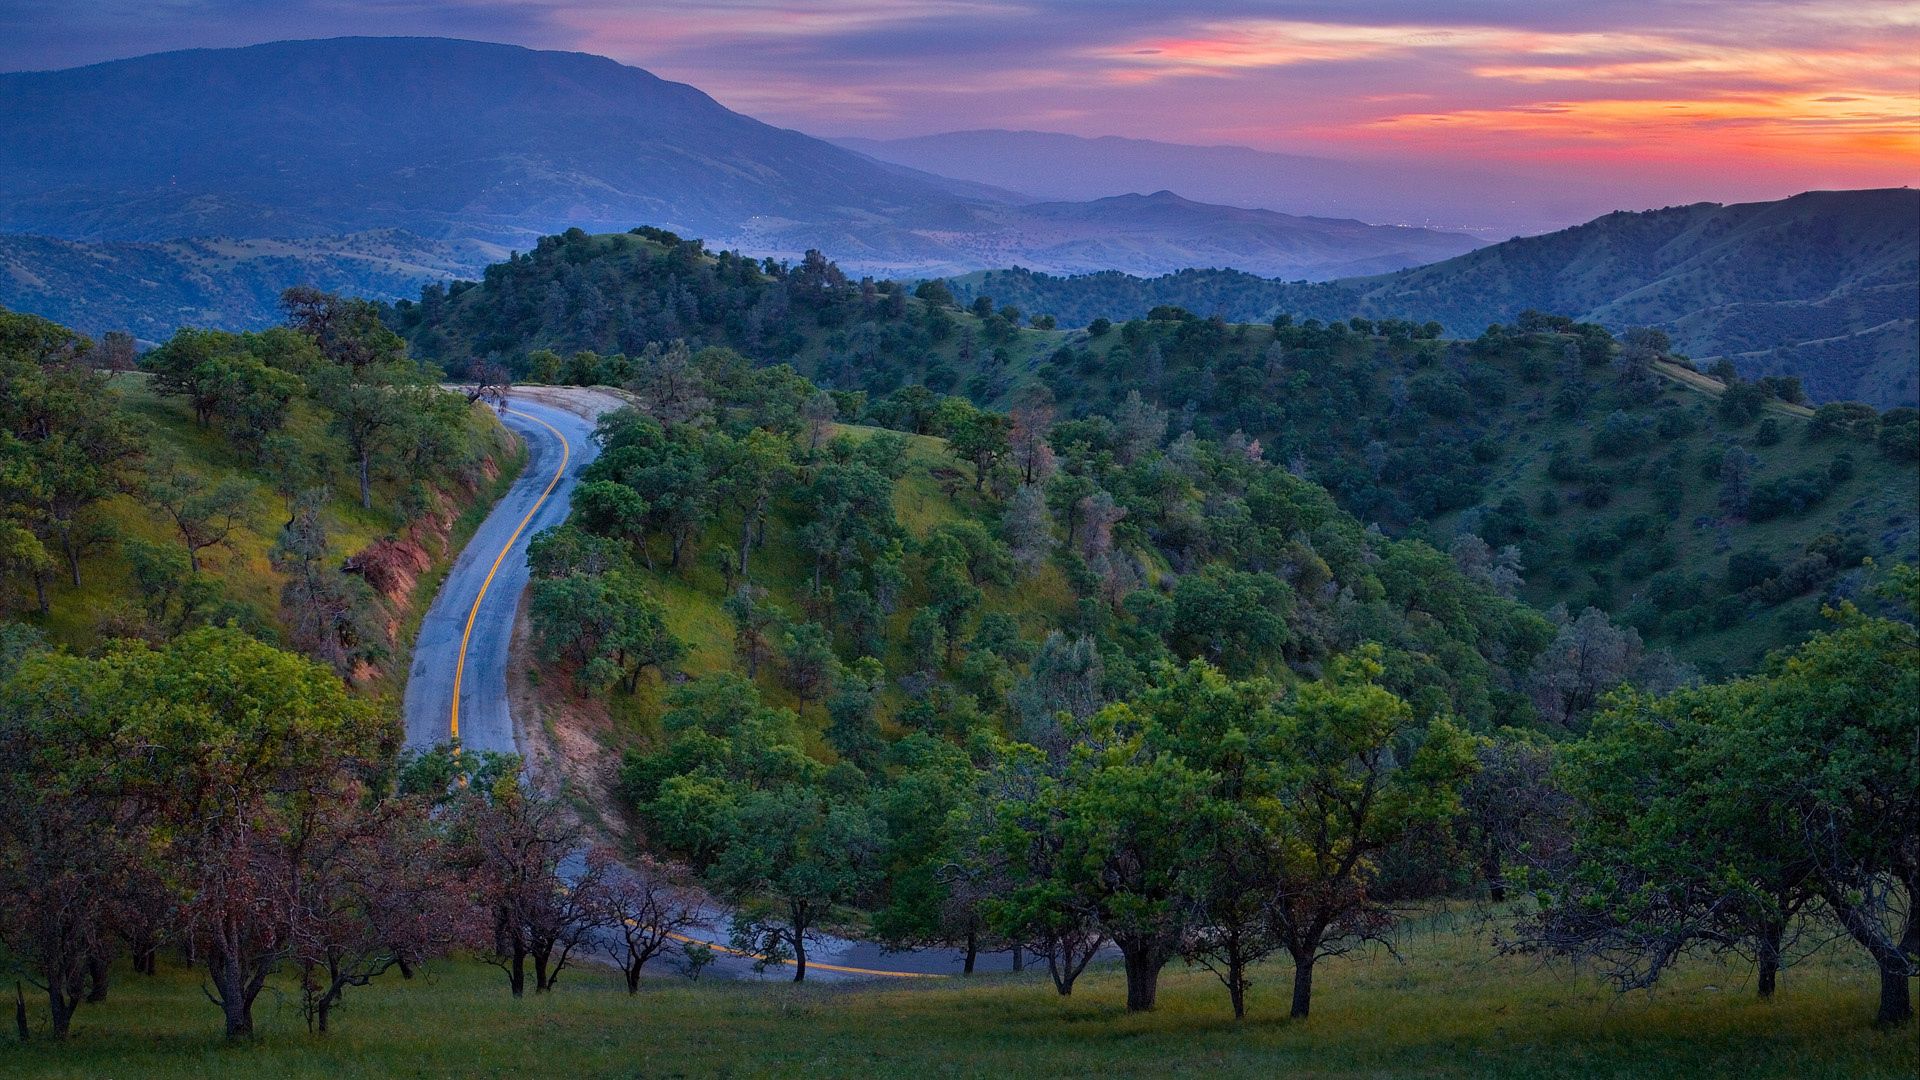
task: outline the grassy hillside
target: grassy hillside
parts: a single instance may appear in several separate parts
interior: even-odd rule
[[[58,646],[86,654],[113,637],[164,642],[200,626],[233,624],[265,640],[309,652],[360,684],[403,670],[411,635],[439,573],[520,465],[520,448],[490,411],[437,388],[363,306],[326,296],[314,302],[340,319],[357,310],[385,342],[385,361],[335,366],[313,338],[286,327],[259,334],[188,331],[142,358],[140,371],[121,370],[132,358],[124,340],[97,345],[65,326],[0,309],[1,457],[0,524],[9,540],[0,610]]]
[[[729,347],[761,363],[787,362],[825,386],[883,394],[910,381],[988,401],[1000,397],[1064,338],[1064,332],[1034,329],[1017,316],[1012,321],[925,302],[895,283],[848,278],[822,259],[786,269],[644,227],[629,233],[593,236],[577,230],[542,240],[533,250],[489,267],[482,280],[426,289],[419,300],[396,303],[391,321],[417,355],[457,372],[476,359],[501,361],[521,377],[541,378],[527,358],[543,349],[567,358],[583,350],[633,359],[650,346],[683,339],[695,351],[707,346]],[[559,373],[573,381],[625,382],[633,367],[617,364],[575,380],[568,368]]]
[[[687,651],[675,667],[690,679],[741,669],[735,649],[735,623],[722,606],[729,595],[728,577],[721,564],[732,557],[737,537],[732,522],[714,522],[694,544],[702,556],[679,569],[636,567],[635,572],[663,606],[666,627]],[[937,476],[954,474],[956,463],[943,438],[908,436],[900,476],[893,484],[893,512],[914,542],[924,540],[938,526],[964,521],[993,521],[997,511],[964,483],[943,482]],[[765,591],[765,603],[797,619],[809,610],[810,564],[798,537],[806,522],[805,509],[789,497],[774,506],[752,562],[752,581]],[[1028,642],[1035,643],[1073,610],[1074,597],[1058,566],[1047,565],[1033,577],[1013,584],[984,583],[983,609],[1015,618]],[[624,750],[657,740],[665,686],[643,679],[633,695],[613,694],[608,704],[610,721],[593,752],[610,752],[612,756],[583,759],[590,769],[602,770]],[[907,622],[926,599],[920,591],[912,589],[887,622],[888,651],[880,658],[892,671],[910,670],[905,648]],[[579,723],[563,665],[547,665],[540,680],[543,713]],[[821,705],[806,706],[780,678],[777,665],[767,664],[755,681],[761,697],[773,705],[799,710],[814,721],[824,721]],[[882,716],[897,717],[907,698],[898,685],[890,683],[883,693]],[[833,434],[861,444],[882,431],[859,425],[834,425]],[[811,750],[830,755],[816,732]],[[896,737],[904,731],[895,720],[885,727]]]
[[[1674,366],[1644,384],[1620,381],[1618,345],[1553,322],[1467,341],[1441,341],[1402,321],[1238,326],[1173,308],[1100,334],[1016,326],[1019,321],[904,295],[895,285],[840,282],[826,264],[769,274],[767,267],[656,233],[603,237],[569,234],[489,271],[485,281],[399,307],[393,319],[418,350],[450,366],[492,357],[528,373],[535,350],[590,350],[582,381],[625,381],[645,349],[671,339],[730,347],[761,363],[785,361],[827,387],[865,394],[865,416],[915,429],[944,392],[1003,407],[1031,388],[1046,387],[1064,418],[1112,413],[1132,390],[1171,411],[1171,435],[1189,426],[1202,437],[1223,438],[1237,430],[1261,441],[1267,460],[1290,463],[1325,485],[1362,521],[1423,533],[1444,549],[1462,529],[1521,549],[1528,598],[1543,607],[1592,605],[1636,623],[1651,640],[1710,670],[1738,670],[1817,625],[1817,607],[1836,590],[1853,592],[1859,558],[1911,559],[1916,547],[1916,480],[1909,460],[1882,452],[1871,433],[1810,440],[1805,408],[1774,402],[1755,415],[1720,416],[1720,381]],[[1720,462],[1733,447],[1756,456],[1744,483],[1770,485],[1851,468],[1813,503],[1759,517],[1721,506]],[[1750,551],[1796,572],[1769,591],[1728,583],[1728,559]],[[1823,547],[1824,569],[1811,564],[1807,544],[1830,533],[1844,542]],[[1603,453],[1593,443],[1610,422],[1613,442]],[[571,377],[575,364],[555,358],[554,376]]]
[[[487,411],[476,408],[469,417],[473,436],[485,455],[471,483],[454,477],[439,490],[437,505],[426,518],[409,521],[398,510],[402,492],[392,480],[380,484],[373,509],[362,508],[356,499],[352,469],[326,428],[325,414],[309,401],[299,401],[285,429],[315,460],[328,463],[321,481],[332,493],[323,514],[334,549],[342,561],[382,540],[402,545],[416,562],[404,595],[385,596],[385,618],[400,650],[381,668],[404,673],[404,646],[441,573],[492,502],[518,472],[523,458],[516,443]],[[177,450],[184,465],[214,485],[234,477],[254,486],[250,508],[228,544],[203,554],[204,572],[219,583],[227,614],[272,638],[286,635],[280,592],[288,578],[269,564],[268,554],[287,519],[286,508],[259,465],[216,431],[196,426],[185,402],[156,393],[147,375],[133,373],[116,376],[111,384],[121,409],[144,424],[154,445]],[[130,493],[109,499],[98,511],[99,522],[117,540],[88,554],[82,561],[82,587],[56,578],[49,617],[25,612],[21,620],[42,627],[53,641],[84,651],[109,634],[140,626],[143,599],[125,554],[124,541],[136,538],[167,549],[181,543],[170,524]]]
[[[1617,997],[1584,972],[1493,958],[1465,913],[1424,920],[1398,939],[1404,962],[1375,947],[1324,968],[1322,998],[1309,1022],[1284,1021],[1285,971],[1258,969],[1250,1019],[1237,1027],[1226,1017],[1223,990],[1203,970],[1169,970],[1156,1012],[1130,1015],[1121,1011],[1122,973],[1112,964],[1093,968],[1069,998],[1056,998],[1043,973],[861,985],[760,985],[657,978],[630,998],[606,969],[570,969],[552,994],[512,1000],[496,969],[465,960],[438,963],[410,982],[394,977],[349,993],[330,1036],[309,1036],[300,1020],[297,989],[284,977],[263,997],[258,1038],[242,1046],[223,1043],[216,1010],[200,995],[201,974],[164,959],[155,978],[117,971],[108,1001],[81,1009],[72,1043],[0,1043],[0,1070],[17,1077],[308,1077],[569,1075],[814,1076],[1307,1075],[1334,1077],[1784,1077],[1858,1080],[1911,1076],[1920,1059],[1911,1032],[1876,1032],[1865,1023],[1872,972],[1848,957],[1823,954],[1785,973],[1777,1001],[1756,1001],[1747,971],[1705,962],[1684,963],[1657,991]]]
[[[1036,376],[1077,408],[1109,411],[1135,389],[1154,397],[1142,374],[1159,367],[1159,400],[1175,409],[1188,402],[1202,434],[1239,429],[1262,440],[1269,459],[1295,462],[1360,518],[1424,535],[1444,549],[1460,531],[1519,548],[1527,598],[1538,605],[1595,606],[1637,626],[1648,639],[1713,673],[1740,670],[1819,625],[1818,607],[1838,590],[1849,595],[1859,587],[1858,560],[1911,561],[1920,545],[1920,480],[1907,453],[1888,454],[1867,433],[1822,435],[1805,407],[1772,400],[1750,416],[1721,410],[1722,383],[1678,364],[1660,364],[1657,373],[1629,383],[1610,352],[1596,364],[1577,359],[1578,335],[1555,331],[1501,334],[1467,342],[1422,341],[1404,336],[1214,325],[1192,319],[1140,323],[1130,345],[1122,331],[1070,341],[1071,360],[1047,364]],[[1787,504],[1749,512],[1725,503],[1724,460],[1737,451],[1753,456],[1746,486],[1774,491],[1818,475]],[[1729,559],[1754,552],[1777,564],[1771,590],[1729,581]],[[1843,541],[1813,567],[1809,547],[1828,535]]]

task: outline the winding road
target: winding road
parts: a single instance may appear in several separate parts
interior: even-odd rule
[[[511,634],[520,598],[528,583],[527,544],[534,534],[565,521],[570,509],[570,495],[581,470],[597,456],[592,416],[616,403],[593,391],[543,390],[513,393],[500,413],[501,421],[525,441],[530,455],[522,474],[495,506],[449,570],[420,626],[403,702],[407,747],[424,748],[456,738],[464,749],[518,753],[506,682]],[[808,978],[821,980],[912,978],[959,974],[961,952],[945,948],[892,953],[870,942],[828,937],[808,943]],[[695,931],[695,938],[713,947],[718,957],[713,969],[725,977],[785,979],[779,966],[755,973],[753,961],[718,944],[726,939],[727,913],[715,908]],[[1012,964],[1006,954],[981,954],[976,971],[1007,971]]]
[[[532,536],[567,519],[572,489],[582,468],[596,457],[592,421],[576,413],[514,396],[500,413],[502,422],[526,442],[529,457],[523,473],[494,507],[449,571],[420,626],[404,700],[406,745],[420,749],[457,738],[464,749],[515,753],[517,747],[507,698],[506,674],[511,633],[519,599],[528,582],[527,544]]]

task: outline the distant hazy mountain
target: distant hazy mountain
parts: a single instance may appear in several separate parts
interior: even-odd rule
[[[1191,272],[1146,280],[1113,274],[1076,278],[1003,271],[965,276],[954,283],[965,299],[982,292],[1030,311],[1052,313],[1069,323],[1135,316],[1160,303],[1239,319],[1267,319],[1280,310],[1323,319],[1358,315],[1437,319],[1453,334],[1471,336],[1528,308],[1570,315],[1616,328],[1648,324],[1669,330],[1678,349],[1698,359],[1725,355],[1751,374],[1799,374],[1817,400],[1863,400],[1882,406],[1913,404],[1920,395],[1920,192],[1909,189],[1809,193],[1773,202],[1727,205],[1704,203],[1641,213],[1614,213],[1554,234],[1517,239],[1416,269],[1313,285],[1267,280],[1235,271]]]
[[[1620,201],[1601,187],[1558,179],[1549,186],[1527,176],[1401,163],[1368,163],[1272,152],[1231,145],[1198,146],[1116,137],[1087,138],[1057,133],[988,129],[887,140],[841,138],[833,141],[871,156],[937,174],[995,185],[1045,199],[1082,200],[1169,188],[1200,202],[1472,232],[1492,240],[1556,229],[1619,206]]]
[[[161,341],[182,325],[254,330],[281,321],[279,294],[291,283],[307,283],[340,293],[393,299],[416,296],[424,284],[472,274],[472,266],[505,256],[506,249],[474,241],[438,241],[391,229],[336,237],[80,242],[33,236],[0,236],[0,307],[37,313],[91,334],[123,328],[148,341]]]
[[[698,90],[601,57],[454,40],[346,38],[161,54],[64,71],[0,74],[0,231],[80,241],[157,241],[186,237],[319,238],[376,230],[402,230],[433,242],[477,240],[512,249],[572,226],[603,232],[650,224],[760,254],[793,257],[811,246],[831,251],[849,269],[898,275],[949,273],[1012,263],[1065,271],[1104,267],[1154,274],[1193,264],[1228,265],[1279,277],[1318,277],[1414,265],[1478,246],[1465,236],[1249,212],[1164,197],[1028,206],[1023,196],[966,178],[950,179],[868,157],[728,110]],[[0,280],[0,302],[20,303],[19,289]],[[476,257],[459,269],[476,274],[486,260]],[[58,278],[76,264],[64,263],[41,276]],[[42,246],[49,257],[81,254]]]
[[[1164,190],[1148,194],[1130,194],[1082,202],[1045,202],[1020,205],[970,205],[905,219],[919,233],[949,246],[955,265],[1014,264],[1060,273],[1081,273],[1112,268],[1147,268],[1164,273],[1195,266],[1232,266],[1275,277],[1316,281],[1420,265],[1481,247],[1483,242],[1465,234],[1409,227],[1373,225],[1350,219],[1307,217],[1199,203]],[[927,274],[926,268],[896,267],[898,272]],[[852,248],[855,263],[865,256]]]

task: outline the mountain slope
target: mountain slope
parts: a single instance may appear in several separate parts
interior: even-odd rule
[[[0,75],[0,95],[10,103],[0,123],[0,229],[80,238],[153,239],[187,235],[295,236],[389,227],[466,234],[488,230],[507,238],[567,224],[626,227],[642,221],[718,235],[755,215],[805,221],[825,215],[879,215],[946,196],[938,187],[877,166],[856,154],[731,112],[698,90],[601,57],[455,40],[347,38],[161,54],[64,71]]]
[[[1480,242],[1463,234],[1404,227],[1367,224],[1358,220],[1295,216],[1262,209],[1243,209],[1198,203],[1163,189],[1147,195],[1127,194],[1082,203],[1048,202],[1002,211],[1010,231],[1018,232],[1029,252],[1028,261],[1058,270],[1094,270],[1156,263],[1171,271],[1194,266],[1267,266],[1275,276],[1316,280],[1416,265],[1479,247]]]
[[[1005,271],[967,277],[952,283],[963,300],[985,293],[1028,310],[1051,312],[1067,323],[1137,316],[1162,303],[1241,320],[1264,320],[1281,311],[1324,319],[1357,315],[1439,320],[1449,333],[1468,337],[1530,309],[1559,313],[1613,328],[1652,324],[1670,332],[1678,349],[1699,361],[1726,354],[1748,374],[1788,373],[1800,376],[1816,400],[1858,399],[1883,407],[1916,403],[1913,321],[1920,315],[1920,193],[1907,188],[1840,192],[1811,192],[1776,202],[1729,205],[1706,203],[1643,213],[1614,213],[1562,232],[1513,240],[1413,270],[1313,285],[1264,280],[1231,271],[1189,273],[1145,281],[1114,276],[1062,278]]]
[[[89,243],[35,236],[0,236],[0,305],[35,313],[92,334],[124,329],[149,342],[162,340],[185,325],[237,330],[263,329],[280,321],[279,295],[291,283],[311,284],[329,291],[383,299],[417,296],[422,285],[473,272],[474,265],[507,254],[496,246],[473,240],[431,241],[398,229],[329,237],[297,238],[209,238],[146,242]]]
[[[795,258],[810,247],[831,250],[855,270],[901,274],[951,273],[1011,262],[1064,271],[1108,267],[1155,274],[1202,261],[1294,278],[1395,269],[1473,249],[1479,242],[1463,236],[1268,215],[1251,228],[1247,211],[1181,200],[1176,214],[1153,214],[1129,200],[1030,209],[1012,192],[890,164],[733,112],[696,89],[602,57],[447,39],[346,38],[160,54],[64,71],[0,74],[0,231],[88,241],[155,241],[187,237],[312,238],[400,228],[434,241],[470,239],[512,248],[572,226],[602,232],[649,224],[761,255]]]

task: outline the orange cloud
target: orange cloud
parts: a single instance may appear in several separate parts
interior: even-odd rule
[[[1345,115],[1269,133],[1273,140],[1307,137],[1354,146],[1383,143],[1453,155],[1469,151],[1510,158],[1564,157],[1670,161],[1757,160],[1784,166],[1814,161],[1869,168],[1898,162],[1920,179],[1920,91],[1912,58],[1920,48],[1920,5],[1871,0],[1844,5],[1817,1],[1763,17],[1730,4],[1719,27],[1552,33],[1496,26],[1355,25],[1277,20],[1237,20],[1208,23],[1190,34],[1146,39],[1093,50],[1110,84],[1131,85],[1191,77],[1225,77],[1256,70],[1335,62],[1378,66],[1387,84],[1398,72],[1458,65],[1458,94],[1426,98],[1416,110],[1405,110],[1408,95],[1387,92],[1350,97]]]
[[[1775,161],[1782,167],[1822,163],[1833,166],[1867,168],[1902,159],[1914,166],[1911,175],[1920,177],[1920,134],[1914,97],[1858,95],[1836,102],[1836,95],[1782,94],[1732,96],[1708,100],[1616,99],[1541,102],[1504,108],[1407,113],[1384,117],[1348,134],[1359,141],[1386,139],[1403,146],[1424,146],[1457,152],[1470,145],[1494,157],[1648,160],[1703,163],[1717,159],[1758,164]]]

